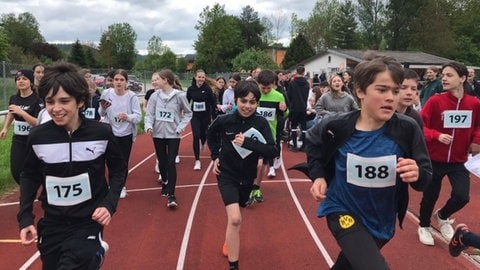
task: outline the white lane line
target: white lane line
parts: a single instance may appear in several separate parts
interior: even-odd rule
[[[27,270],[34,262],[35,261],[40,257],[40,255],[39,251],[38,251],[34,253],[19,269],[20,270]]]
[[[334,263],[331,257],[330,256],[322,243],[319,238],[301,205],[294,191],[287,173],[283,162],[282,161],[281,168],[286,180],[285,183],[286,183],[292,198],[309,232],[317,246],[320,251],[325,259],[330,268],[332,267]]]
[[[211,173],[211,169],[213,165],[213,161],[211,161],[206,171],[203,176],[201,181],[199,185],[191,207],[186,226],[181,246],[178,260],[176,270],[180,270],[184,269],[184,266],[188,244],[194,217],[198,205],[199,199],[207,178],[208,174]]]

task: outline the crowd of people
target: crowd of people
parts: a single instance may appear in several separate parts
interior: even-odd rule
[[[152,89],[147,91],[142,108],[136,94],[127,88],[129,74],[123,69],[112,70],[107,74],[105,90],[100,92],[91,78],[90,70],[63,63],[51,66],[35,65],[32,70],[22,69],[15,74],[17,93],[10,98],[7,116],[0,137],[5,138],[10,126],[14,126],[11,150],[11,171],[13,178],[20,186],[20,210],[18,214],[21,242],[26,245],[37,242],[45,269],[63,268],[98,269],[109,246],[102,238],[103,226],[108,224],[116,210],[118,200],[127,196],[128,161],[144,109],[144,132],[152,138],[157,161],[155,165],[162,196],[167,197],[167,207],[174,210],[179,204],[175,192],[181,135],[190,124],[192,132],[193,171],[201,171],[200,154],[208,148],[227,216],[227,222],[222,252],[228,258],[230,270],[239,269],[241,208],[265,201],[260,185],[264,177],[274,178],[281,163],[281,142],[286,142],[291,152],[306,152],[307,162],[296,167],[312,179],[311,194],[319,202],[318,217],[326,217],[327,225],[341,249],[332,269],[389,269],[388,263],[379,250],[393,238],[397,217],[401,226],[407,209],[409,186],[422,194],[418,232],[419,243],[434,246],[431,223],[432,216],[444,238],[450,241],[450,253],[456,257],[469,246],[480,247],[480,237],[460,223],[454,231],[452,216],[467,205],[470,199],[469,172],[463,165],[480,141],[480,85],[475,79],[474,71],[457,62],[445,63],[441,68],[430,66],[425,73],[426,82],[422,85],[418,74],[390,57],[371,54],[354,68],[328,74],[324,71],[309,78],[303,65],[297,65],[294,75],[282,70],[273,71],[256,67],[245,80],[237,72],[225,77],[209,78],[203,70],[196,70],[190,86],[183,90],[177,77],[171,70],[163,69],[152,74]],[[435,211],[444,176],[448,176],[452,191],[449,199]],[[35,227],[32,205],[40,186],[44,214]],[[68,185],[72,192],[64,194],[63,185]],[[48,155],[52,148],[60,155]]]

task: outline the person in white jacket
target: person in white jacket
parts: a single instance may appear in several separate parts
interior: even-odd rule
[[[159,78],[158,85],[161,90],[153,93],[150,97],[144,122],[145,124],[144,128],[147,134],[152,136],[159,165],[160,173],[162,177],[162,196],[168,196],[167,208],[175,208],[178,206],[175,195],[175,190],[177,175],[175,159],[178,153],[181,135],[192,118],[192,112],[184,91],[175,88],[180,88],[175,83],[175,76],[173,72],[167,69],[158,72]]]

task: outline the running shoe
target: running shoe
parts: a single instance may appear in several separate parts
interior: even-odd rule
[[[120,194],[120,198],[125,198],[127,195],[126,187],[123,187]]]
[[[97,251],[96,256],[98,260],[98,268],[100,268],[103,264],[105,257],[105,256],[109,249],[109,247],[108,243],[102,240],[100,240],[101,248]]]
[[[469,232],[469,228],[464,224],[460,224],[456,226],[456,229],[452,238],[449,244],[449,252],[451,256],[455,257],[459,256],[462,251],[468,248],[467,246],[463,244],[463,240],[464,234]]]
[[[164,182],[162,182],[161,196],[166,196],[170,195],[168,193],[167,183],[168,185],[168,180]]]
[[[157,174],[159,174],[160,173],[159,168],[159,163],[158,159],[156,159],[156,163],[154,169]]]
[[[175,163],[178,164],[180,163],[180,157],[177,155],[175,159]]]
[[[280,168],[281,164],[281,159],[278,157],[274,159],[274,162],[273,167],[275,170]]]
[[[427,245],[432,246],[434,245],[434,241],[433,237],[431,233],[431,227],[419,227],[418,230],[419,241],[423,244]]]
[[[228,257],[228,251],[226,242],[225,241],[222,247],[222,254],[226,257]]]
[[[194,166],[193,170],[197,171],[201,170],[201,164],[200,160],[196,160]]]
[[[170,208],[176,208],[178,205],[176,199],[177,198],[173,195],[169,195],[168,198],[167,207]]]
[[[272,165],[270,168],[269,166],[269,171],[267,175],[268,177],[272,178],[276,176],[275,169]]]
[[[162,181],[162,177],[160,173],[158,176],[158,182],[161,183]]]
[[[453,222],[454,224],[454,219],[441,219],[438,214],[440,209],[438,209],[434,214],[436,220],[440,229],[440,231],[442,235],[446,240],[450,241],[452,238],[454,234],[454,230],[452,226]]]
[[[260,203],[264,201],[264,199],[262,193],[260,189],[255,189],[257,190],[253,190],[251,191],[255,194],[253,194],[253,198],[255,201]]]

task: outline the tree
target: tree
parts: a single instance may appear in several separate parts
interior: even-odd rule
[[[109,25],[108,30],[103,33],[102,34],[100,42],[100,51],[103,59],[103,63],[107,65],[110,60],[111,67],[126,69],[131,69],[135,66],[137,52],[135,48],[135,44],[137,37],[137,35],[131,26],[127,23],[117,23],[115,24]],[[107,39],[108,36],[109,42]]]
[[[302,34],[300,34],[292,40],[290,45],[286,52],[284,60],[282,64],[284,68],[289,68],[294,66],[312,56],[315,55],[315,51],[308,43],[308,42]]]
[[[95,68],[99,67],[98,63],[95,58],[93,52],[92,48],[90,47],[85,47],[84,50],[85,62],[87,67],[91,68]]]
[[[357,36],[356,32],[357,24],[355,20],[356,16],[352,2],[353,1],[348,0],[342,4],[341,4],[337,15],[334,19],[332,29],[336,36],[334,39],[334,46],[341,49],[358,49],[357,40]]]
[[[274,60],[263,51],[255,48],[249,48],[238,55],[232,60],[233,66],[233,70],[238,71],[243,71],[252,70],[258,67],[266,68],[271,69],[277,69],[278,67]]]
[[[276,45],[280,44],[280,37],[282,32],[284,31],[288,21],[288,15],[282,11],[278,11],[273,13],[268,17],[262,17],[262,23],[265,27],[265,30],[262,36],[263,43],[269,46]]]
[[[241,52],[243,51],[245,44],[241,36],[241,31],[236,18],[229,15],[225,15],[218,17],[218,14],[224,14],[224,9],[217,4],[210,10],[204,9],[200,17],[203,20],[198,22],[196,28],[201,29],[199,33],[198,38],[195,42],[194,46],[197,53],[195,65],[196,69],[200,68],[205,70],[207,73],[225,71],[231,70],[232,66],[232,59]],[[212,17],[207,17],[211,15]]]
[[[7,61],[8,59],[8,47],[9,49],[8,42],[8,38],[6,33],[0,28],[0,61]]]
[[[266,47],[262,40],[262,35],[266,28],[261,22],[258,16],[258,12],[255,11],[251,6],[247,5],[246,7],[242,8],[242,12],[238,20],[239,26],[241,31],[241,35],[245,42],[245,48],[257,48],[261,49]]]
[[[416,27],[415,24],[418,24],[419,11],[424,6],[425,2],[424,0],[412,0],[408,1],[402,0],[390,0],[389,4],[386,6],[387,22],[386,24],[387,34],[388,49],[393,50],[407,50],[412,49],[413,33],[413,29],[422,29],[422,26]]]
[[[40,35],[38,22],[32,14],[28,12],[19,14],[17,18],[13,13],[7,14],[2,15],[0,22],[0,26],[7,35],[10,46],[15,46],[21,49],[24,54],[32,54],[34,44],[46,42],[41,34]]]
[[[226,16],[225,5],[221,5],[217,3],[216,2],[210,10],[210,6],[206,6],[199,15],[199,19],[196,24],[194,28],[200,32],[203,32],[204,28],[210,24],[211,24],[213,20]]]
[[[380,45],[384,37],[382,33],[384,33],[385,27],[385,9],[384,0],[358,0],[358,12],[359,16],[358,19],[360,23],[361,27],[361,34],[365,48],[370,49],[376,50],[380,49]]]
[[[77,39],[75,43],[73,44],[70,55],[68,59],[68,61],[77,65],[81,67],[86,67],[86,61],[85,56],[82,45],[80,43],[78,39]]]
[[[161,55],[168,50],[168,47],[167,46],[163,44],[163,42],[161,38],[154,35],[148,42],[147,49],[148,55]]]
[[[54,45],[47,43],[35,43],[33,47],[33,53],[38,59],[42,59],[42,62],[45,62],[46,58],[53,62],[56,61],[61,60],[63,57],[62,53],[58,47]]]

